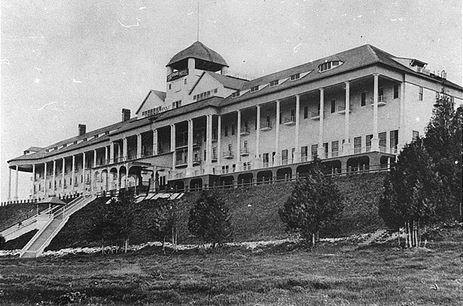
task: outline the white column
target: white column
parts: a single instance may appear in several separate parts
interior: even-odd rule
[[[71,176],[72,174],[71,179],[71,190],[74,191],[75,187],[74,189],[75,181],[75,155],[73,155],[72,158],[72,167]]]
[[[48,194],[47,176],[47,162],[45,162],[44,165],[44,193],[46,197]]]
[[[320,120],[319,125],[319,130],[318,149],[318,158],[324,158],[323,138],[324,132],[324,88],[320,88],[320,111],[319,116]]]
[[[15,174],[15,194],[14,199],[17,200],[18,200],[18,189],[19,173],[19,167],[20,166],[16,165]]]
[[[122,153],[123,151],[122,156],[122,160],[125,161],[128,159],[128,142],[127,137],[125,137],[123,138]]]
[[[258,105],[256,107],[256,127],[257,125],[256,134],[255,153],[255,162],[254,169],[260,168],[261,167],[260,158],[260,124],[261,126],[260,119],[261,119],[260,116],[261,107],[262,106]]]
[[[107,165],[109,162],[108,157],[109,159],[108,146],[105,146],[105,159],[103,163],[103,165]]]
[[[141,158],[142,156],[142,134],[140,133],[141,134],[137,134],[137,158]]]
[[[279,144],[279,137],[280,117],[280,100],[276,100],[276,112],[275,131],[275,155],[273,163],[274,166],[277,166],[281,164],[281,154]]]
[[[109,159],[109,163],[111,164],[114,163],[115,146],[115,144],[113,141],[110,145]]]
[[[406,86],[405,81],[405,76],[404,79],[401,83],[400,86],[400,92],[401,96],[400,97],[399,117],[399,121],[398,142],[398,153],[406,143],[406,136],[405,138],[406,133],[405,114],[405,90]]]
[[[83,183],[80,190],[85,191],[86,182],[85,178],[87,177],[85,177],[86,171],[85,173],[86,168],[85,167],[86,161],[85,152],[83,152],[83,156],[82,169],[82,173]]]
[[[32,190],[31,194],[33,199],[35,198],[35,185],[36,169],[35,164],[32,164]]]
[[[205,170],[206,174],[211,174],[212,172],[212,115],[207,115],[206,120],[206,166]]]
[[[236,171],[240,171],[241,167],[241,124],[241,111],[239,110],[237,110],[237,136],[236,159]]]
[[[53,193],[55,196],[56,192],[56,160],[53,160],[53,166],[52,183],[52,187]]]
[[[295,95],[296,101],[295,121],[295,157],[294,162],[296,163],[300,162],[301,158],[301,150],[299,142],[299,136],[300,116],[300,95]]]
[[[188,142],[187,155],[187,166],[186,175],[188,176],[192,176],[193,174],[193,119],[189,119],[188,122],[188,136],[187,134],[188,139],[187,144]]]
[[[154,129],[153,132],[153,146],[152,151],[154,156],[158,155],[158,133],[157,129]]]
[[[379,147],[378,128],[378,75],[376,72],[374,75],[373,102],[373,137],[371,141],[371,151],[379,151]]]
[[[345,141],[343,145],[343,155],[348,155],[352,154],[352,147],[350,141],[350,88],[350,82],[348,81],[346,82],[345,83],[345,116],[344,137]]]
[[[220,165],[221,165],[222,152],[221,147],[221,115],[218,115],[217,120],[218,118],[218,122],[217,131],[218,129],[217,136],[217,164]]]
[[[11,169],[9,166],[9,174],[8,189],[8,201],[11,201]]]
[[[93,150],[94,152],[93,167],[95,168],[97,165],[97,150],[95,149]]]
[[[175,128],[175,124],[171,124],[173,125],[170,125],[171,131],[171,138],[170,151],[173,152],[172,157],[172,169],[175,169],[176,159],[176,153],[175,146],[176,148],[175,133],[176,135]]]
[[[65,159],[63,156],[62,161],[62,173],[61,184],[62,188],[61,189],[64,196],[65,182]]]

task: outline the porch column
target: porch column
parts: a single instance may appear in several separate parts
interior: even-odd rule
[[[128,142],[127,137],[125,137],[123,138],[122,153],[123,151],[122,156],[122,161],[126,161],[128,158]]]
[[[137,134],[137,158],[141,158],[142,156],[142,134],[140,133],[141,134]]]
[[[94,152],[93,167],[95,168],[97,165],[97,150],[95,149],[93,150]]]
[[[85,152],[83,152],[82,155],[83,155],[82,168],[82,173],[83,183],[82,185],[84,186],[81,186],[81,190],[84,191],[85,189],[86,182],[85,177],[85,172],[86,168],[85,168],[86,163]]]
[[[108,146],[105,146],[105,159],[103,163],[103,165],[107,165],[109,163],[108,156],[109,158],[108,150]]]
[[[222,153],[221,146],[221,115],[218,115],[217,120],[218,118],[218,123],[217,128],[218,132],[217,133],[217,164],[220,165],[221,165],[221,160],[222,156],[221,151]]]
[[[71,181],[71,188],[72,192],[74,192],[75,178],[75,155],[73,155],[72,158],[72,167],[71,176],[72,174]]]
[[[376,72],[374,75],[373,102],[373,137],[371,140],[371,151],[379,151],[379,147],[378,128],[378,75]]]
[[[406,136],[405,138],[406,133],[405,114],[405,83],[405,76],[404,79],[401,83],[400,86],[400,97],[399,116],[399,120],[398,141],[398,152],[400,152],[401,148],[405,145],[406,141]]]
[[[280,117],[280,100],[276,100],[276,112],[275,131],[275,154],[273,164],[273,166],[277,166],[281,164],[281,154],[279,146],[279,137]]]
[[[128,188],[128,172],[129,174],[128,164],[125,164],[126,172],[124,179],[125,183],[125,187],[127,191]],[[136,186],[136,181],[135,184]]]
[[[187,158],[187,164],[186,175],[188,176],[192,176],[193,174],[193,119],[189,119],[188,122],[188,136],[187,134],[188,139]]]
[[[11,169],[9,166],[9,174],[8,189],[8,201],[11,201]]]
[[[153,132],[153,146],[152,151],[154,156],[158,155],[158,133],[157,129],[154,129]]]
[[[15,174],[15,194],[14,199],[17,200],[18,200],[18,189],[19,173],[19,167],[20,166],[16,165]]]
[[[62,174],[61,183],[62,187],[61,189],[64,196],[65,186],[65,159],[63,156],[62,161]]]
[[[261,126],[260,119],[261,119],[260,116],[261,107],[262,106],[258,105],[256,107],[256,127],[257,125],[256,134],[255,153],[255,162],[254,169],[257,169],[261,167],[260,158],[260,124]]]
[[[206,158],[205,173],[208,174],[212,174],[212,115],[207,115],[206,120]]]
[[[345,120],[344,133],[344,137],[345,141],[343,145],[343,155],[348,155],[352,154],[352,150],[350,140],[350,130],[349,132],[350,126],[350,82],[348,81],[346,82],[345,83]]]
[[[47,176],[47,162],[45,162],[44,165],[44,195],[47,196],[48,194]]]
[[[52,186],[53,194],[56,194],[56,160],[53,160],[53,167],[52,182]]]
[[[175,148],[176,144],[175,137],[176,132],[175,131],[175,124],[171,124],[170,126],[171,130],[171,135],[170,151],[173,153],[172,158],[172,170],[176,169],[175,168],[176,162],[176,152]]]
[[[36,170],[35,164],[32,164],[32,193],[31,191],[32,199],[36,198],[35,197],[35,192]]]
[[[296,96],[295,94],[296,99],[295,124],[295,154],[293,162],[295,163],[299,163],[301,159],[301,150],[299,142],[299,136],[300,116],[300,96],[298,93]]]
[[[115,146],[115,143],[113,142],[111,142],[110,147],[109,158],[109,162],[110,164],[114,163]]]
[[[241,110],[237,110],[237,135],[236,160],[236,171],[240,171],[241,167],[241,124]]]
[[[318,153],[317,151],[318,158],[320,158],[324,157],[323,139],[324,131],[324,88],[320,88],[320,99],[319,103],[320,103],[319,117],[320,119],[319,126]]]

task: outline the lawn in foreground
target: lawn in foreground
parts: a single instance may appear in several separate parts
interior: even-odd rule
[[[159,248],[147,248],[134,253],[107,255],[84,255],[55,258],[50,257],[33,260],[22,260],[15,258],[0,258],[0,304],[36,304],[43,305],[75,303],[80,305],[93,304],[161,304],[228,305],[232,304],[267,305],[304,305],[379,304],[433,304],[451,305],[463,302],[463,249],[461,243],[432,245],[431,249],[403,250],[389,246],[375,246],[359,249],[352,245],[325,243],[312,253],[287,245],[269,247],[252,251],[241,248],[225,249],[211,253],[194,251],[164,255]]]

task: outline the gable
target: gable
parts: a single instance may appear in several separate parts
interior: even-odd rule
[[[144,117],[152,115],[169,109],[169,105],[162,99],[163,95],[165,100],[165,93],[152,90],[151,90],[146,97],[138,109],[136,113],[137,117]]]

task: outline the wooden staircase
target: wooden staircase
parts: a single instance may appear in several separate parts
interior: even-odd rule
[[[82,196],[77,198],[63,207],[53,212],[51,217],[48,221],[33,237],[21,251],[20,256],[22,258],[34,258],[40,256],[53,239],[67,222],[72,214],[84,207],[91,202],[96,199],[96,196]]]

